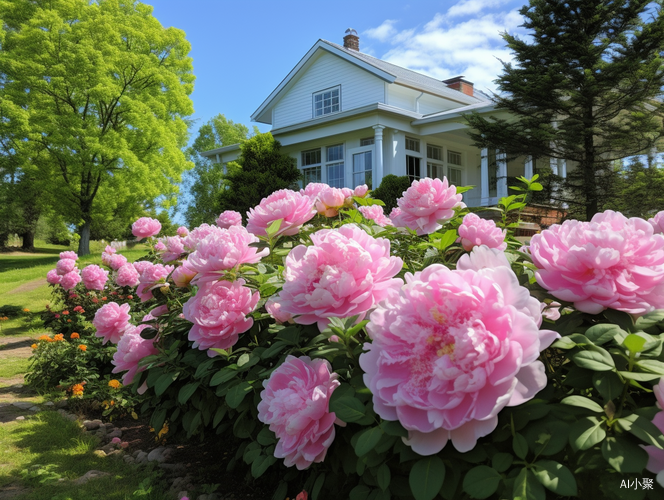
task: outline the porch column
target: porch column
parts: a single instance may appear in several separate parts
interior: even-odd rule
[[[375,169],[374,174],[372,177],[372,184],[374,189],[380,186],[383,176],[384,169],[383,168],[383,131],[385,127],[381,125],[375,125],[373,128],[375,132],[374,138],[375,160]]]
[[[524,168],[524,177],[530,180],[533,176],[533,162],[532,155],[531,157],[530,155],[526,157]]]
[[[559,176],[558,162],[559,160],[555,158],[550,158],[550,167],[552,171],[553,175]]]
[[[506,154],[501,152],[499,154],[498,151],[496,155],[497,167],[497,198],[508,197],[507,176],[507,167]]]
[[[560,172],[561,177],[565,179],[567,176],[566,160],[565,159],[561,159],[563,160],[560,160],[560,164],[561,168]]]
[[[481,190],[481,206],[488,206],[489,202],[489,183],[488,160],[488,149],[484,147],[481,151],[481,180],[480,184]]]

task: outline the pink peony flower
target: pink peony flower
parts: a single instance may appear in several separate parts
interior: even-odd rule
[[[76,287],[77,284],[81,282],[81,277],[77,269],[67,273],[63,275],[60,284],[65,290],[70,290]]]
[[[298,233],[301,226],[315,216],[316,212],[310,199],[304,195],[287,189],[281,189],[262,199],[260,204],[247,213],[248,218],[247,231],[256,235],[266,236],[266,230],[275,220],[283,219],[277,235],[294,235]]]
[[[400,287],[403,281],[394,277],[400,270],[403,264],[400,258],[390,256],[390,244],[388,239],[372,237],[355,225],[349,224],[334,230],[324,229],[310,235],[314,246],[300,245],[291,250],[286,258],[285,269],[285,283],[279,295],[280,308],[283,313],[296,316],[295,322],[301,324],[312,324],[317,322],[320,330],[327,328],[330,317],[350,317],[358,314],[362,317],[379,302],[387,297],[389,292]]]
[[[654,445],[641,446],[648,453],[649,459],[646,468],[649,471],[657,475],[657,481],[664,487],[662,479],[664,479],[664,450],[659,448]],[[664,409],[664,378],[661,378],[658,384],[652,388],[656,398],[656,405],[660,410]],[[655,416],[652,422],[664,435],[664,411],[659,411]]]
[[[561,316],[560,309],[561,305],[558,301],[553,301],[549,304],[545,303],[541,303],[542,316],[546,318],[551,321],[557,321]]]
[[[217,226],[223,229],[227,229],[233,226],[242,226],[242,217],[240,213],[236,211],[230,210],[226,210],[220,214],[216,221]]]
[[[111,258],[115,255],[113,253],[109,253],[105,251],[103,251],[101,256],[102,264],[106,266],[110,267]]]
[[[157,235],[161,230],[161,224],[158,220],[147,217],[142,217],[132,224],[132,234],[140,240],[146,238]]]
[[[113,368],[112,373],[118,373],[124,371],[128,371],[124,375],[122,381],[125,386],[131,384],[135,375],[145,370],[146,367],[139,367],[138,363],[144,358],[158,353],[158,349],[154,345],[153,340],[144,339],[140,336],[140,332],[147,326],[142,325],[143,328],[130,325],[120,339],[117,346],[117,350],[112,359]]]
[[[275,434],[278,440],[274,453],[275,457],[284,459],[284,464],[288,467],[295,465],[298,470],[304,470],[314,463],[319,463],[324,460],[327,450],[334,440],[336,415],[329,411],[329,400],[333,392],[340,384],[335,373],[331,373],[331,367],[328,361],[323,359],[311,359],[305,356],[297,358],[290,354],[283,363],[272,372],[269,379],[263,382],[264,390],[260,393],[261,401],[258,405],[258,419],[269,427]]]
[[[109,245],[107,245],[104,250],[104,253],[113,254],[115,254],[117,250],[113,247]]]
[[[117,285],[122,287],[126,286],[133,287],[139,285],[139,279],[140,275],[136,268],[132,264],[128,263],[118,269],[115,281]]]
[[[469,251],[476,246],[484,245],[501,250],[505,250],[508,244],[504,241],[506,234],[505,230],[500,230],[496,225],[494,221],[483,219],[472,212],[463,217],[463,221],[458,230],[459,237],[456,241],[461,243],[465,251]]]
[[[452,218],[457,208],[465,208],[466,205],[462,202],[462,194],[457,194],[455,185],[449,185],[445,176],[442,181],[438,179],[424,178],[420,180],[414,180],[410,188],[403,193],[403,197],[396,200],[402,212],[395,216],[391,216],[392,221],[396,227],[406,227],[417,231],[418,235],[430,234],[441,228],[443,222]]]
[[[96,265],[88,265],[82,270],[81,275],[84,285],[89,290],[103,290],[108,278],[108,272]]]
[[[189,340],[194,342],[193,347],[202,350],[213,348],[225,349],[234,345],[238,340],[239,334],[245,332],[253,326],[253,319],[246,316],[254,310],[260,298],[259,292],[252,293],[250,289],[244,286],[244,280],[239,279],[233,282],[223,281],[207,282],[201,285],[196,295],[188,300],[183,307],[183,312],[186,319],[194,324],[189,333]],[[208,351],[210,357],[215,356],[216,352]]]
[[[132,264],[136,270],[139,274],[139,275],[143,273],[146,269],[150,268],[155,265],[154,264],[148,261],[137,261]]]
[[[76,261],[72,259],[62,259],[57,262],[56,267],[57,273],[62,276],[70,272],[77,270]]]
[[[271,296],[265,304],[266,311],[275,319],[278,324],[288,323],[292,322],[292,317],[289,313],[284,313],[281,308],[281,304],[279,301],[277,296]]]
[[[153,298],[152,291],[155,288],[159,288],[164,286],[168,286],[165,281],[168,276],[174,269],[174,267],[169,265],[165,266],[161,264],[157,264],[146,268],[141,274],[139,278],[139,284],[136,291],[142,302],[145,302]]]
[[[121,443],[121,439],[118,437],[114,437],[111,441],[112,444],[119,444]]]
[[[528,290],[520,286],[517,277],[507,264],[489,268],[480,267],[485,260],[502,261],[496,250],[479,247],[473,258],[467,256],[460,269],[452,271],[437,263],[414,275],[409,272],[398,297],[391,297],[373,312],[367,330],[374,342],[365,344],[367,351],[360,356],[360,365],[365,372],[364,381],[373,394],[374,410],[385,420],[398,420],[410,432],[406,441],[417,454],[430,455],[440,452],[450,439],[458,451],[465,452],[473,449],[478,438],[489,434],[497,426],[497,414],[503,407],[518,405],[532,398],[547,382],[543,364],[537,360],[541,350],[556,337],[555,333],[539,333],[536,316],[541,321],[538,304],[533,303]]]
[[[184,238],[184,244],[185,248],[191,251],[195,250],[200,240],[201,240],[208,235],[214,232],[218,229],[216,226],[212,226],[204,223],[198,227],[193,229],[188,236]]]
[[[372,220],[378,225],[383,227],[388,226],[393,226],[392,222],[389,218],[384,215],[384,211],[382,206],[378,205],[372,205],[370,206],[360,206],[358,209],[366,219]]]
[[[595,315],[606,308],[614,309],[637,315],[664,308],[664,235],[653,235],[652,226],[642,219],[625,217],[617,212],[608,211],[595,215],[590,222],[571,220],[554,226],[531,237],[530,252],[534,263],[539,269],[535,274],[539,284],[560,300],[572,302],[578,310]]]
[[[129,303],[120,305],[114,302],[109,302],[101,307],[96,313],[92,322],[96,329],[95,335],[104,339],[102,344],[106,344],[109,340],[112,344],[117,344],[125,332],[129,325],[130,317],[129,313],[130,309]]]
[[[184,226],[180,226],[177,230],[177,235],[184,238],[185,237],[189,234],[189,230],[185,227]]]
[[[117,270],[128,262],[126,257],[124,255],[120,254],[112,254],[108,260],[109,261],[107,265],[113,270]]]
[[[325,215],[327,217],[334,217],[338,215],[338,210],[344,206],[346,195],[341,189],[330,187],[327,188],[319,192],[316,203],[316,208],[319,214]]]
[[[353,195],[357,197],[363,198],[367,195],[368,191],[369,190],[367,185],[365,184],[360,186],[355,187],[354,192],[353,190]]]
[[[51,269],[47,274],[46,278],[48,283],[53,284],[59,284],[62,278],[57,272],[57,269]]]
[[[652,226],[655,234],[664,234],[664,210],[659,212],[652,218],[647,220]]]
[[[187,259],[189,268],[200,274],[194,278],[194,282],[215,280],[220,278],[224,271],[235,268],[246,263],[257,263],[263,257],[269,254],[269,248],[259,250],[255,247],[250,247],[249,244],[260,241],[257,237],[250,233],[243,226],[232,226],[227,229],[215,228],[215,231],[209,234],[199,242],[195,251]]]
[[[354,194],[354,191],[349,188],[343,187],[345,188],[340,188],[343,193],[345,197],[344,202],[344,207],[350,207],[352,206],[354,202],[353,198]]]
[[[161,255],[162,261],[166,263],[179,259],[184,252],[184,241],[181,237],[177,236],[173,236],[171,237],[167,237],[162,240],[165,246],[164,253]]]
[[[79,258],[78,257],[77,253],[73,251],[64,251],[59,254],[60,259],[70,259],[75,261]]]
[[[192,279],[196,276],[197,272],[191,269],[186,259],[185,259],[179,267],[177,267],[173,273],[172,278],[176,286],[184,288],[188,286]]]
[[[167,314],[169,310],[167,305],[163,304],[151,310],[149,314],[154,318],[156,318],[164,314]]]
[[[300,194],[307,196],[314,204],[317,200],[320,193],[330,187],[324,183],[309,183],[305,188],[300,190]]]
[[[166,251],[166,247],[164,243],[162,241],[158,241],[155,245],[154,247],[155,251],[160,252]]]

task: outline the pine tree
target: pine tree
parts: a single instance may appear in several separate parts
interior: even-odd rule
[[[662,136],[662,124],[664,73],[661,55],[664,48],[664,18],[660,2],[645,0],[532,0],[520,10],[531,38],[523,39],[504,33],[503,37],[514,56],[514,63],[503,63],[503,72],[496,81],[501,94],[493,96],[497,111],[506,110],[511,118],[487,117],[475,113],[465,116],[474,131],[471,135],[478,146],[501,149],[511,158],[527,155],[537,158],[548,157],[567,160],[576,166],[569,173],[564,190],[560,191],[560,201],[567,202],[572,210],[589,219],[602,207],[612,190],[608,188],[613,180],[615,160],[648,152]]]

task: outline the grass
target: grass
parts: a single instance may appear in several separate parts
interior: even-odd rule
[[[138,475],[136,466],[127,464],[117,458],[99,457],[93,453],[98,443],[95,437],[84,434],[78,426],[55,412],[42,412],[23,421],[11,422],[0,425],[0,488],[9,484],[19,484],[29,489],[14,499],[19,500],[122,500],[138,498],[145,500],[162,500],[170,498],[154,472],[142,471]],[[73,480],[91,470],[109,472],[110,476],[92,480],[84,485],[73,484]]]
[[[3,358],[0,364],[0,378],[9,378],[26,373],[28,368],[29,358]]]

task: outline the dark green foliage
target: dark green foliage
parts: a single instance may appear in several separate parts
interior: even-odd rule
[[[565,190],[560,192],[559,201],[567,201],[572,212],[591,219],[611,195],[615,160],[648,152],[662,135],[662,90],[664,79],[660,56],[664,46],[664,15],[647,0],[628,1],[586,0],[532,0],[520,12],[525,18],[524,25],[532,39],[525,40],[505,33],[503,37],[514,56],[514,63],[503,63],[503,72],[496,81],[501,94],[493,97],[498,110],[508,111],[510,118],[472,114],[465,116],[475,131],[471,135],[478,146],[502,149],[512,158],[525,155],[541,158],[552,157],[575,162],[577,167],[569,172]]]
[[[244,217],[249,209],[259,204],[261,200],[277,190],[289,188],[297,188],[296,183],[300,178],[300,172],[294,159],[280,151],[282,145],[269,133],[255,135],[241,145],[241,155],[237,163],[229,163],[226,180],[228,188],[221,191],[219,195],[219,205],[220,211],[233,210],[240,212]]]
[[[613,188],[613,195],[604,206],[604,208],[619,211],[630,217],[642,217],[647,219],[659,211],[664,209],[664,170],[656,165],[646,166],[636,158],[626,166],[616,172]]]
[[[221,211],[219,205],[219,194],[226,185],[224,178],[223,167],[220,163],[214,162],[201,154],[206,151],[243,142],[250,136],[250,131],[245,125],[228,120],[223,114],[219,114],[199,128],[198,136],[186,153],[189,158],[196,166],[184,176],[183,186],[189,190],[189,199],[184,210],[184,215],[189,227],[194,227],[204,223],[212,223]],[[260,133],[255,126],[252,134]]]
[[[411,180],[406,176],[396,176],[392,174],[388,174],[382,180],[380,186],[371,193],[372,198],[379,199],[385,203],[384,212],[388,216],[393,208],[397,207],[397,199],[402,197],[404,191],[406,191],[411,185]]]

